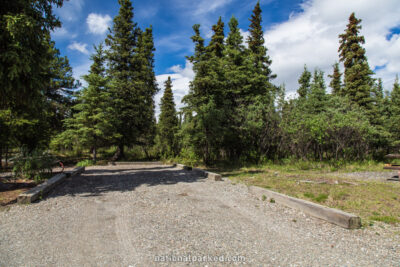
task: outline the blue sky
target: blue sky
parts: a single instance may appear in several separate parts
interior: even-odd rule
[[[334,0],[260,0],[263,13],[263,22],[266,44],[273,62],[272,69],[278,76],[274,83],[279,84],[285,83],[289,97],[293,96],[297,86],[297,80],[305,64],[312,70],[317,67],[329,74],[333,63],[337,61],[338,35],[344,31],[350,12],[356,12],[356,16],[362,19],[362,33],[365,37],[367,54],[371,68],[376,71],[376,77],[383,78],[385,89],[390,89],[396,74],[400,72],[400,3],[396,0]],[[185,56],[191,55],[193,48],[191,38],[193,24],[198,23],[202,26],[202,35],[207,39],[211,34],[211,28],[220,15],[226,24],[232,15],[238,18],[240,27],[245,37],[249,24],[249,18],[256,1],[230,0],[155,0],[151,1],[133,1],[135,20],[142,29],[153,25],[156,50],[155,57],[155,70],[161,90],[168,75],[172,76],[175,99],[178,107],[182,107],[180,100],[188,90],[188,85],[193,76],[190,64],[186,61]],[[89,55],[93,50],[92,46],[104,40],[107,32],[107,27],[112,25],[112,19],[118,12],[119,6],[117,0],[71,0],[65,2],[63,7],[55,11],[63,23],[63,27],[54,32],[52,36],[63,55],[67,55],[74,70],[74,74],[77,78],[86,73],[90,65]],[[157,103],[162,95],[162,91],[156,97]]]
[[[226,23],[232,15],[238,18],[241,28],[245,30],[249,24],[249,18],[256,1],[244,2],[240,0],[212,1],[192,1],[178,0],[172,1],[157,0],[153,1],[133,1],[134,9],[134,20],[143,29],[151,25],[153,26],[156,49],[155,58],[156,62],[155,69],[157,74],[166,73],[171,66],[179,64],[185,64],[185,56],[191,55],[193,47],[190,38],[193,24],[200,23],[204,37],[209,36],[211,26],[221,16]],[[63,24],[63,29],[56,32],[53,36],[59,49],[70,58],[72,66],[77,67],[86,62],[88,57],[78,50],[67,49],[74,42],[82,44],[87,44],[86,48],[89,53],[93,51],[92,45],[98,43],[104,39],[106,32],[92,33],[86,20],[91,13],[105,17],[113,18],[118,12],[119,6],[117,0],[108,1],[88,0],[71,0],[65,2],[64,7],[56,10],[56,14],[60,17]],[[301,1],[286,0],[282,1],[260,1],[264,12],[264,27],[270,27],[277,23],[287,20],[291,13],[299,11]],[[108,20],[108,26],[112,21]]]

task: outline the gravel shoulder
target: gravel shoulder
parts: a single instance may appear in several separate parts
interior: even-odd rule
[[[400,262],[400,228],[382,224],[358,230],[347,230],[277,204],[255,198],[245,185],[233,184],[229,181],[215,182],[202,178],[198,173],[165,166],[136,166],[106,166],[88,167],[83,174],[69,178],[44,200],[31,205],[12,205],[8,211],[0,212],[0,266],[187,266],[188,262],[158,262],[154,260],[168,260],[168,256],[223,256],[228,257],[243,256],[247,266],[319,266],[323,265],[336,266],[398,266]],[[233,264],[228,262],[193,262],[195,266],[219,266]]]
[[[361,172],[341,173],[335,173],[332,175],[344,178],[348,178],[358,180],[383,181],[381,182],[397,182],[395,181],[389,181],[387,180],[396,176],[397,178],[398,172],[396,171],[382,171],[380,172]]]

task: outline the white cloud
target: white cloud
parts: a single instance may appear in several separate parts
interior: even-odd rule
[[[384,0],[380,1],[370,0],[338,0],[334,1],[326,0],[309,0],[302,5],[303,11],[299,13],[291,15],[288,21],[274,26],[265,33],[266,46],[273,61],[271,68],[278,76],[274,83],[286,83],[288,92],[295,91],[298,87],[297,80],[303,70],[303,65],[307,64],[310,71],[319,66],[327,75],[332,72],[332,64],[338,60],[339,34],[343,33],[348,22],[348,16],[355,11],[356,17],[362,19],[362,27],[361,34],[365,36],[366,42],[365,46],[370,65],[372,69],[378,66],[385,66],[376,73],[378,77],[382,77],[386,88],[390,88],[395,74],[400,72],[400,40],[399,35],[393,35],[389,41],[385,36],[390,33],[390,29],[400,25],[400,6],[397,0]]]
[[[87,44],[76,42],[74,40],[74,42],[69,45],[68,44],[68,49],[72,50],[76,50],[84,54],[88,55],[89,53],[89,52],[87,48]]]
[[[63,38],[68,36],[69,34],[68,30],[64,27],[59,27],[61,28],[56,28],[55,30],[51,32],[51,36],[54,38]]]
[[[222,7],[227,5],[233,1],[231,0],[200,0],[202,1],[197,1],[197,5],[195,9],[193,9],[196,16],[205,14],[213,12]]]
[[[89,14],[86,21],[88,25],[89,29],[90,32],[94,34],[100,34],[100,35],[104,34],[107,30],[109,26],[112,19],[108,14],[104,15],[92,13],[90,14]]]
[[[82,76],[88,74],[88,72],[92,63],[88,58],[87,60],[80,65],[77,66],[73,68],[73,76],[75,79],[80,81],[83,87],[85,87],[88,85],[86,81],[84,80],[83,80]]]
[[[63,21],[76,21],[79,17],[80,13],[81,13],[84,2],[83,0],[71,0],[67,1],[64,1],[63,6],[59,9],[56,10],[56,14],[60,16]]]
[[[192,64],[187,60],[184,68],[179,65],[174,66],[169,69],[172,73],[170,74],[164,74],[156,76],[157,82],[159,86],[162,90],[155,96],[156,108],[156,116],[158,117],[160,110],[159,104],[164,92],[164,83],[170,75],[172,82],[172,88],[175,102],[177,110],[184,106],[181,101],[184,96],[189,93],[189,85],[190,81],[192,81],[194,77],[194,73],[192,69]]]

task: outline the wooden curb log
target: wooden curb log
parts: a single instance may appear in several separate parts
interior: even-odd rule
[[[148,162],[108,162],[108,165],[113,166],[130,165],[166,165],[161,162],[157,161],[150,162],[150,161]]]
[[[59,184],[63,182],[67,177],[70,177],[81,173],[85,171],[85,167],[77,167],[70,171],[68,171],[64,173],[58,174],[49,179],[43,183],[33,188],[28,191],[21,194],[17,197],[17,202],[20,204],[28,204],[33,202],[46,195],[47,194],[55,187]]]
[[[305,200],[299,199],[269,190],[259,187],[253,186],[249,186],[249,192],[261,199],[263,195],[269,198],[273,198],[276,202],[284,205],[288,207],[296,209],[301,211],[307,214],[312,216],[326,221],[348,229],[357,229],[361,227],[361,218],[355,215],[336,209],[327,207],[311,202]]]
[[[205,177],[212,180],[217,181],[222,181],[222,176],[219,174],[211,172],[206,171],[202,169],[196,168],[192,168],[192,167],[181,164],[176,164],[176,166],[182,169],[187,170],[191,170],[199,172]]]

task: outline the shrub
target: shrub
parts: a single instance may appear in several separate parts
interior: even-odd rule
[[[32,179],[38,182],[49,177],[52,172],[52,168],[56,160],[55,157],[48,153],[40,150],[35,150],[31,152],[27,152],[25,149],[21,149],[20,153],[12,159],[14,163],[13,168],[13,173],[14,177],[17,177],[25,179]]]
[[[89,166],[94,165],[94,162],[91,160],[88,159],[81,161],[76,164],[76,166],[81,167],[85,167]]]

